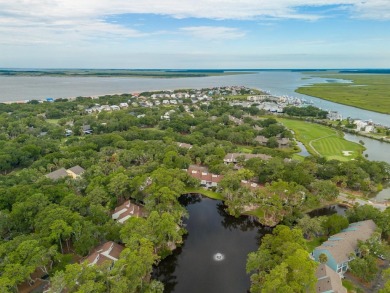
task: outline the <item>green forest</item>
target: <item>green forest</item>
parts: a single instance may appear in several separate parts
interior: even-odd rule
[[[194,103],[186,97],[182,103],[149,107],[144,105],[154,92],[134,96],[130,94],[103,96],[96,99],[81,96],[73,100],[59,99],[52,102],[31,101],[25,104],[0,104],[0,292],[19,292],[22,288],[42,284],[51,292],[163,292],[163,284],[151,278],[152,267],[171,253],[174,248],[181,245],[186,231],[183,221],[189,214],[177,199],[189,190],[201,190],[201,182],[185,171],[191,166],[203,166],[211,173],[224,176],[217,186],[209,188],[224,200],[229,214],[237,217],[244,214],[255,215],[261,224],[278,228],[262,242],[259,251],[249,256],[247,270],[253,273],[251,292],[270,292],[280,274],[275,269],[294,272],[298,263],[304,267],[303,274],[285,274],[286,292],[301,292],[313,286],[315,263],[305,256],[309,250],[307,243],[318,235],[327,235],[333,219],[307,220],[306,212],[336,201],[341,189],[366,194],[378,191],[389,178],[390,166],[383,162],[368,161],[361,155],[350,161],[330,160],[319,155],[296,159],[299,150],[294,141],[292,132],[271,115],[255,107],[230,106],[225,100],[215,97],[205,103]],[[124,246],[118,261],[93,266],[83,261],[95,248],[109,240]],[[347,217],[350,222],[372,218],[380,228],[384,240],[388,240],[390,211],[381,212],[356,206]],[[123,223],[113,220],[111,216],[115,208],[129,200],[145,209],[145,217],[132,217]],[[85,171],[80,177],[74,178],[67,176],[53,180],[45,175],[62,168],[67,169],[81,166]],[[121,103],[129,105],[115,111],[85,112],[97,105],[117,105]],[[279,251],[272,250],[274,243],[284,243],[291,256],[284,265]],[[224,158],[230,153],[241,154],[235,163],[225,163]],[[264,154],[267,159],[256,157],[246,159],[245,154]],[[281,147],[277,142],[284,138],[289,140],[289,145]],[[267,144],[261,144],[255,139],[259,136],[267,138]],[[254,182],[258,188],[250,188],[241,182]],[[314,118],[323,113],[310,110]],[[266,255],[268,263],[261,261]],[[291,280],[301,280],[300,285]]]

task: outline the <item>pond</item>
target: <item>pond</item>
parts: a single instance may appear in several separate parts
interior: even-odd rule
[[[305,157],[310,156],[310,154],[306,148],[303,144],[303,143],[297,140],[295,140],[297,144],[301,151],[298,153],[297,154],[302,156]]]
[[[353,134],[348,133],[344,133],[344,138],[350,141],[358,143],[363,142],[366,149],[363,154],[366,155],[368,160],[377,161],[382,161],[386,162],[390,164],[390,154],[389,152],[390,148],[390,144],[386,142],[382,142],[374,139]]]
[[[353,134],[345,133],[344,138],[350,141],[357,142],[363,142],[366,149],[363,154],[366,155],[368,160],[377,161],[382,161],[386,162],[390,164],[390,152],[389,154],[390,147],[390,143],[383,142],[373,139]],[[385,202],[390,200],[390,182],[384,186],[384,189],[370,198],[372,201],[379,202]]]
[[[185,222],[188,233],[185,238],[183,246],[175,250],[173,254],[162,261],[154,270],[153,277],[163,282],[165,287],[165,292],[184,292],[188,293],[211,292],[221,292],[228,293],[247,292],[250,287],[250,279],[245,269],[248,252],[257,251],[261,239],[266,233],[270,233],[272,229],[261,226],[253,218],[244,216],[237,218],[230,216],[224,211],[225,205],[220,201],[204,198],[199,195],[186,195],[181,197],[181,201],[186,207],[189,213],[189,219]]]
[[[344,216],[346,211],[348,208],[342,205],[336,204],[332,204],[334,205],[329,205],[329,206],[317,209],[310,212],[307,214],[311,217],[328,216],[335,214],[342,215]]]

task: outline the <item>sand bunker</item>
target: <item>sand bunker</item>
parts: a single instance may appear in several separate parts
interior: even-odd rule
[[[352,156],[350,155],[354,152],[352,151],[342,151],[343,155],[346,156]]]

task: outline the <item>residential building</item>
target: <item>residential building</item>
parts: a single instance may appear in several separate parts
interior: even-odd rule
[[[101,107],[101,111],[112,111],[112,108],[108,105],[102,105]]]
[[[356,120],[353,122],[356,126],[356,130],[359,131],[364,131],[366,127],[368,124],[367,122],[360,120]]]
[[[341,279],[339,274],[338,274],[328,266],[325,264],[321,264],[317,267],[316,276],[318,280],[316,286],[316,293],[347,293],[347,288],[343,287]]]
[[[237,153],[229,153],[225,156],[224,161],[224,163],[227,164],[232,163],[236,164],[239,160],[239,158],[243,158],[244,161],[254,158],[259,158],[263,160],[268,160],[272,158],[271,156],[263,154],[255,154]]]
[[[74,179],[79,178],[85,171],[85,169],[84,169],[78,165],[75,166],[70,168],[66,170],[67,174],[73,178]]]
[[[177,142],[177,145],[182,148],[191,149],[193,146],[190,144]]]
[[[78,165],[68,169],[62,168],[52,172],[45,175],[46,177],[53,180],[57,180],[65,178],[69,176],[75,179],[79,178],[85,171],[83,168]]]
[[[217,187],[219,182],[223,179],[224,175],[218,175],[210,173],[206,170],[208,169],[203,170],[199,170],[190,166],[187,170],[187,173],[192,177],[200,180],[200,184],[206,188]]]
[[[330,120],[335,121],[339,121],[337,120],[341,121],[342,120],[342,116],[339,112],[335,111],[329,111],[327,115],[327,118]]]
[[[264,136],[256,136],[255,140],[254,138],[255,142],[259,143],[259,144],[264,146],[267,145],[268,141],[268,140],[269,139]]]
[[[96,248],[89,256],[83,260],[88,262],[90,266],[95,265],[101,265],[106,262],[110,262],[112,263],[118,260],[121,252],[124,250],[124,247],[112,241],[109,241]]]
[[[114,111],[120,110],[120,107],[116,105],[111,105],[110,108]]]
[[[312,254],[315,260],[318,261],[321,254],[325,254],[328,259],[326,263],[329,267],[341,276],[349,269],[349,263],[356,255],[360,255],[360,252],[358,248],[358,241],[365,241],[369,239],[376,228],[376,224],[371,220],[367,220],[350,224],[349,227],[336,234],[329,237],[328,240],[314,250]]]
[[[229,120],[236,124],[237,125],[242,125],[244,122],[240,119],[233,116],[229,115]]]
[[[54,180],[58,180],[66,177],[69,176],[65,168],[61,168],[57,170],[47,174],[45,176],[50,179]]]
[[[115,208],[115,209],[112,215],[112,219],[117,221],[122,224],[130,218],[133,217],[142,217],[146,214],[144,208],[131,202],[132,201],[128,200],[121,205]]]
[[[278,138],[277,141],[278,142],[279,148],[288,147],[290,146],[290,142],[289,138]]]
[[[83,125],[82,128],[82,132],[85,134],[91,134],[93,132],[90,126],[91,125]]]

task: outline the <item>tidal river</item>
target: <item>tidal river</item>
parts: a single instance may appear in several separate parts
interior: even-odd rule
[[[184,88],[201,88],[222,86],[239,85],[270,91],[274,95],[284,95],[300,97],[312,102],[314,105],[326,110],[335,110],[341,113],[345,117],[358,118],[366,120],[370,119],[377,123],[390,126],[390,115],[382,114],[342,105],[293,92],[300,86],[314,83],[325,82],[335,82],[322,78],[309,78],[301,72],[279,71],[260,71],[250,74],[231,75],[189,78],[127,78],[123,77],[119,78],[113,77],[53,77],[43,76],[39,77],[19,76],[0,76],[0,102],[25,100],[34,99],[44,99],[48,97],[57,98],[66,98],[80,96],[95,96],[108,94],[137,92],[153,90],[164,90]]]

